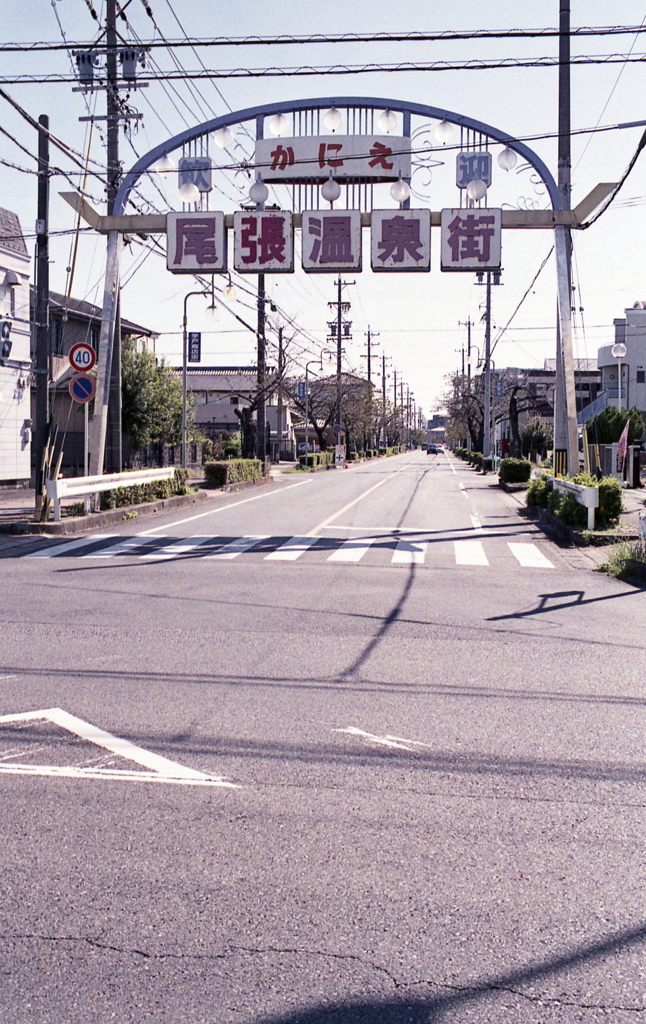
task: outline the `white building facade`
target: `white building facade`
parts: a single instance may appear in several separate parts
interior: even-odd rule
[[[601,372],[601,393],[596,404],[603,398],[603,405],[618,405],[621,398],[621,407],[625,409],[634,406],[646,415],[646,301],[638,301],[630,308],[626,309],[624,318],[614,320],[615,336],[614,343],[600,347],[598,351],[598,366]],[[626,355],[620,360],[612,355],[612,345],[620,342],[626,345]],[[621,367],[621,385],[619,373]],[[600,411],[601,405],[595,411]]]
[[[30,349],[30,316],[29,293],[30,259],[17,215],[0,208],[0,485],[28,485],[31,475],[31,444],[30,381],[31,370]]]

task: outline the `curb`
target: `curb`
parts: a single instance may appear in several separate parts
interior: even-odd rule
[[[129,517],[133,519],[202,502],[223,493],[231,493],[251,487],[264,486],[274,482],[266,478],[260,481],[246,481],[210,490],[201,489],[186,495],[176,495],[169,498],[143,504],[107,510],[79,517],[72,517],[56,522],[37,523],[28,521],[0,524],[0,534],[23,535],[43,535],[54,536],[75,534],[100,528],[105,526],[123,523],[127,514],[133,512],[137,515]]]

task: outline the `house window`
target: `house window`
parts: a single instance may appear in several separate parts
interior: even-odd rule
[[[0,314],[4,316],[15,316],[15,297],[14,288],[8,285],[0,287]]]
[[[636,370],[636,383],[646,383],[646,371],[642,370]]]
[[[239,398],[236,396],[231,396],[230,399],[230,404],[235,405],[239,405]]]
[[[90,330],[90,336],[89,340],[92,347],[97,353],[99,344],[99,326],[92,326]]]
[[[55,319],[52,323],[52,351],[54,355],[63,355],[63,342],[64,326],[61,320]]]

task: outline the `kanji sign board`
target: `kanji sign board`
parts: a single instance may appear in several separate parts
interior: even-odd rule
[[[371,236],[371,265],[373,271],[430,271],[430,257],[431,214],[429,209],[418,209],[414,210],[376,210],[372,211]]]
[[[441,271],[471,271],[501,269],[501,210],[482,208],[445,209],[441,211]]]
[[[302,262],[303,270],[307,272],[333,272],[347,270],[362,270],[362,255],[361,214],[359,210],[309,210],[302,213]]]
[[[366,135],[337,136],[331,135],[257,140],[255,147],[255,166],[261,173],[264,181],[280,182],[293,184],[305,181],[323,183],[332,171],[334,179],[347,183],[391,181],[410,177],[411,166],[410,139],[401,137]]]
[[[235,211],[234,216],[234,268],[237,272],[248,273],[270,272],[275,273],[291,273],[294,269],[294,253],[293,220],[291,211],[275,211]]]
[[[227,270],[227,238],[223,211],[206,211],[202,212],[168,213],[167,218],[167,269],[174,273],[222,272]]]
[[[188,332],[188,362],[195,363],[199,363],[201,360],[201,332]]]

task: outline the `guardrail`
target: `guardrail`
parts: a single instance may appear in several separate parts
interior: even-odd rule
[[[63,478],[55,480],[46,480],[47,497],[54,502],[54,521],[60,521],[60,502],[63,497],[83,497],[124,486],[136,486],[160,480],[171,479],[175,472],[174,466],[161,469],[153,469],[104,475]]]
[[[599,488],[596,486],[585,486],[581,485],[555,477],[551,477],[552,484],[552,488],[562,493],[569,493],[573,494],[577,501],[587,508],[587,528],[593,531],[595,524],[595,510],[599,505]]]

